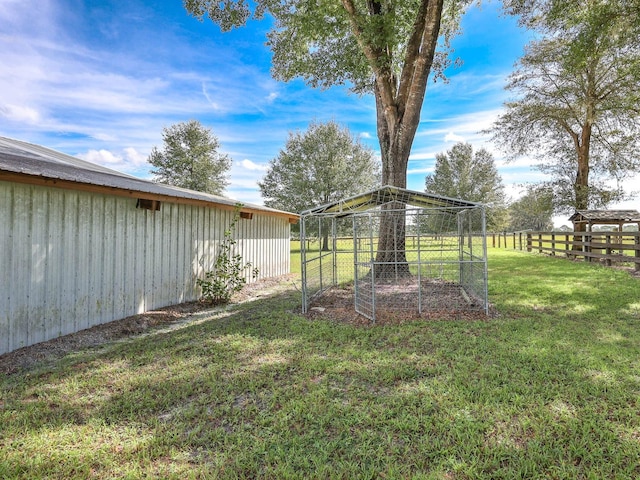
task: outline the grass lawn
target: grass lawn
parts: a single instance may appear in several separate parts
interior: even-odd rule
[[[434,321],[393,326],[359,327],[328,321],[309,321],[299,315],[299,293],[295,291],[233,307],[209,319],[170,332],[162,331],[71,354],[59,361],[0,379],[0,478],[179,478],[380,478],[485,479],[516,478],[624,479],[640,477],[640,280],[623,271],[519,252],[489,249],[490,299],[501,315],[486,321]]]

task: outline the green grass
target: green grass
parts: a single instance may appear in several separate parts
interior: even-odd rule
[[[500,316],[486,321],[434,321],[393,326],[358,327],[327,321],[309,321],[299,315],[299,294],[295,291],[235,307],[203,322],[74,353],[56,362],[0,379],[0,478],[274,478],[417,478],[434,479],[565,478],[638,478],[640,467],[640,281],[619,270],[518,252],[490,249],[490,297]]]

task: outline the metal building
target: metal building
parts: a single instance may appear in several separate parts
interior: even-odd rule
[[[154,183],[99,166],[46,148],[0,136],[0,354],[148,310],[197,299],[200,293],[195,280],[212,267],[219,243],[234,214],[237,202],[231,199]],[[259,278],[282,275],[290,272],[290,224],[297,221],[297,215],[256,205],[244,204],[236,230],[237,248],[243,259],[259,269]]]

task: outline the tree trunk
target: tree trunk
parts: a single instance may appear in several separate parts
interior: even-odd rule
[[[370,65],[374,75],[374,90],[377,114],[377,130],[382,160],[382,184],[405,188],[409,154],[419,122],[421,110],[440,32],[444,0],[420,0],[415,21],[406,46],[400,74],[393,69],[393,46],[378,41],[385,36],[366,35],[362,27],[362,19],[353,0],[341,0],[349,16],[353,33]],[[378,251],[375,258],[379,266],[375,270],[376,278],[391,272],[396,276],[408,276],[409,272],[405,249],[405,204],[384,206],[380,225]],[[379,1],[371,0],[368,4],[368,15],[375,16],[383,14]]]
[[[576,146],[578,163],[574,185],[575,205],[577,210],[585,210],[589,208],[589,157],[590,149],[591,125],[587,122],[582,129],[579,145]],[[574,230],[582,234],[574,236],[574,242],[587,242],[587,238],[584,234],[587,230],[587,223],[579,223],[575,225]],[[587,245],[577,245],[574,243],[573,250],[587,252],[590,250]]]
[[[578,162],[576,176],[574,184],[575,201],[576,209],[580,210],[589,209],[589,175],[590,171],[589,160],[589,153],[591,130],[591,125],[585,125],[582,130],[581,141],[579,146],[577,149],[577,156]]]
[[[395,279],[410,275],[405,248],[406,227],[405,204],[394,202],[383,207],[380,221],[379,238],[376,259],[375,277],[379,279]],[[379,112],[377,116],[378,120],[377,132],[381,148],[382,158],[382,184],[406,188],[406,179],[409,154],[417,125],[406,126],[399,123],[389,126],[386,121],[386,116]],[[382,103],[376,94],[376,102],[378,110],[383,109]],[[409,137],[402,135],[403,132],[410,133]]]
[[[329,233],[325,231],[322,236],[322,251],[329,251]]]

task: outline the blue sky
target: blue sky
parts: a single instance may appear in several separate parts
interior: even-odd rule
[[[263,176],[268,163],[285,144],[289,131],[306,129],[310,121],[337,120],[377,151],[374,99],[352,95],[342,86],[323,91],[309,88],[302,81],[278,82],[270,77],[270,52],[264,45],[268,22],[252,22],[248,27],[223,34],[208,20],[202,23],[187,14],[180,0],[38,0],[37,7],[23,0],[0,0],[0,134],[42,145],[134,175],[151,178],[146,160],[152,146],[162,146],[162,128],[194,118],[212,130],[233,160],[227,196],[246,202],[263,203],[256,182]],[[509,196],[518,197],[518,184],[543,179],[526,158],[507,165],[480,130],[492,124],[507,97],[502,86],[531,34],[518,28],[514,19],[501,16],[497,2],[484,2],[483,7],[472,7],[462,20],[463,33],[454,40],[455,55],[464,62],[462,67],[448,70],[449,84],[430,82],[409,164],[408,188],[423,190],[425,175],[432,171],[436,153],[448,150],[457,140],[492,150]]]

